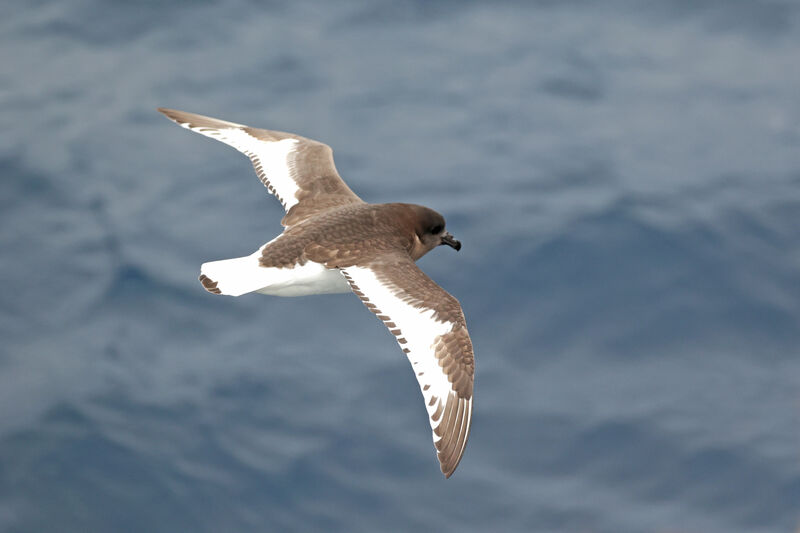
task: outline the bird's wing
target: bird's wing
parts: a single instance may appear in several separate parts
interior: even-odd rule
[[[474,371],[473,348],[459,302],[422,272],[408,255],[393,253],[374,258],[369,262],[341,269],[353,291],[363,302],[389,329],[410,361],[422,391],[442,472],[448,477],[453,473],[463,454],[470,430]]]
[[[293,134],[255,128],[200,115],[160,107],[158,110],[180,126],[228,144],[249,157],[259,178],[269,191],[275,195],[285,208],[286,214],[282,222],[284,226],[292,226],[325,210],[363,201],[352,192],[339,175],[335,167],[331,148],[325,144]]]

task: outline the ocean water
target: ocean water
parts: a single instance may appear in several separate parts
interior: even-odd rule
[[[329,2],[6,0],[0,25],[0,339],[0,532],[344,531],[677,532],[795,532],[800,524],[800,4],[792,1],[536,2]],[[177,128],[154,111],[162,105],[262,127],[300,133],[332,145],[340,173],[362,199],[422,203],[444,213],[463,250],[436,249],[419,264],[462,303],[475,347],[477,368],[472,436],[460,467],[448,481],[439,472],[418,387],[403,355],[379,322],[351,294],[284,299],[257,296],[226,298],[208,295],[196,281],[200,262],[248,254],[280,231],[281,207],[263,190],[246,159],[226,146]]]

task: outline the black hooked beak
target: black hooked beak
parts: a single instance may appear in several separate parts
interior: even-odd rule
[[[441,245],[447,245],[453,248],[458,252],[461,248],[461,244],[458,240],[453,237],[453,235],[447,232],[441,237]]]

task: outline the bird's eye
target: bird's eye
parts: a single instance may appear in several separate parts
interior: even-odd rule
[[[444,228],[442,225],[436,225],[431,229],[431,233],[434,234],[438,234],[442,232]]]

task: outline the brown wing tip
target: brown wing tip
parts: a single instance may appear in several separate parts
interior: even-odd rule
[[[175,117],[181,113],[180,111],[168,108],[167,108],[160,107],[156,110],[161,113],[167,117],[175,121]]]
[[[216,287],[219,283],[212,280],[204,274],[201,274],[198,279],[206,290],[211,293],[216,294],[222,294],[220,289]]]
[[[459,464],[463,455],[464,449],[461,449],[457,455],[453,456],[446,457],[439,453],[440,468],[446,479],[449,479],[455,471]]]
[[[461,398],[451,392],[449,396],[439,425],[434,432],[442,437],[435,444],[442,473],[448,478],[453,474],[460,462],[465,450],[471,423],[471,416],[472,398]]]
[[[191,127],[199,127],[222,128],[228,127],[237,128],[245,127],[243,125],[207,116],[178,110],[160,107],[157,110],[171,120],[180,124],[187,124]]]

